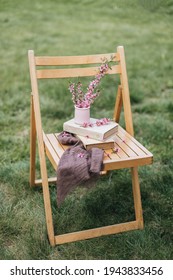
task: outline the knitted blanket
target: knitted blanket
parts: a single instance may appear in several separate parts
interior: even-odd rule
[[[65,132],[61,132],[58,137],[58,141],[64,145],[72,145],[72,147],[68,148],[63,154],[59,162],[57,173],[57,202],[59,206],[64,200],[68,193],[69,193],[77,186],[81,183],[86,181],[90,179],[93,175],[97,175],[100,173],[102,165],[104,150],[97,148],[93,148],[88,151],[84,148],[83,144],[72,134]]]

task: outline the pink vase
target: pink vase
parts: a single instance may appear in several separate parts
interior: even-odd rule
[[[76,124],[80,124],[81,126],[81,124],[90,122],[90,107],[86,108],[80,108],[76,106],[75,105],[74,121]]]

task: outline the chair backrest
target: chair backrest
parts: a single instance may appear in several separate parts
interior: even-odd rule
[[[28,54],[29,58],[30,74],[31,80],[32,94],[34,97],[35,106],[35,110],[39,118],[41,118],[40,114],[38,90],[38,85],[37,80],[40,79],[67,78],[78,77],[95,76],[98,70],[98,64],[103,64],[103,58],[109,61],[111,57],[114,63],[111,67],[106,74],[120,74],[120,85],[121,89],[117,103],[118,103],[115,107],[119,106],[121,103],[119,99],[121,99],[124,106],[124,114],[125,118],[126,130],[133,136],[133,126],[131,110],[129,92],[128,82],[126,68],[124,49],[121,45],[117,48],[117,52],[113,53],[105,54],[92,55],[78,56],[35,56],[33,50],[29,50]],[[69,66],[73,66],[70,69]]]
[[[41,69],[36,71],[37,77],[38,79],[51,78],[64,78],[93,76],[97,73],[98,69],[98,66],[73,68],[62,68],[64,66],[80,65],[96,64],[103,63],[103,58],[107,59],[108,61],[112,57],[114,62],[118,62],[119,60],[119,55],[117,54],[103,54],[99,55],[77,56],[53,57],[35,57],[35,60],[36,66],[60,66],[61,68],[62,69]],[[115,74],[120,73],[120,66],[118,65],[114,65],[110,71],[110,68],[107,74]]]

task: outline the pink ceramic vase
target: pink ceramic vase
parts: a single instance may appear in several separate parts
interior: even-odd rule
[[[86,108],[80,108],[76,106],[75,105],[74,121],[77,124],[81,124],[90,122],[90,107]]]

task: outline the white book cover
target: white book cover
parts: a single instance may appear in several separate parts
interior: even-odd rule
[[[96,124],[97,119],[91,118],[90,119],[90,123],[92,123],[92,126],[84,127],[81,125],[75,123],[74,120],[75,119],[72,119],[68,121],[63,124],[63,130],[68,132],[83,136],[90,138],[96,139],[97,140],[102,141],[109,137],[118,131],[118,124],[115,122],[111,121],[107,124],[98,126]]]

